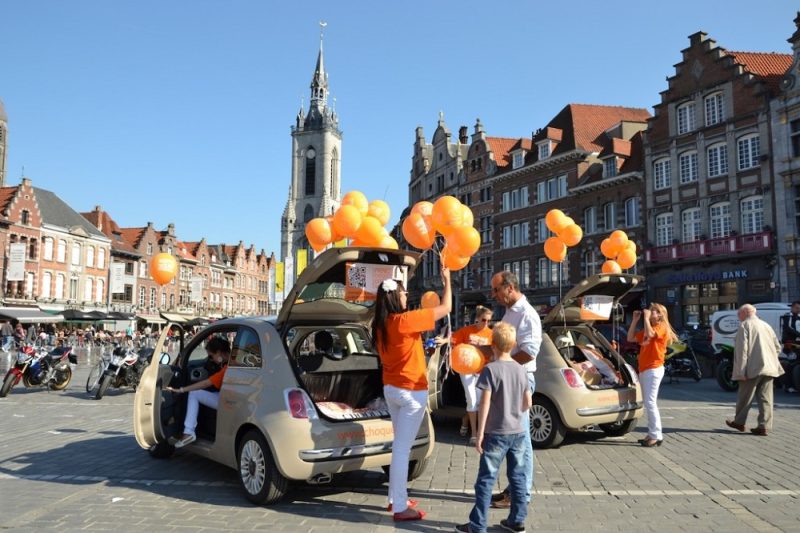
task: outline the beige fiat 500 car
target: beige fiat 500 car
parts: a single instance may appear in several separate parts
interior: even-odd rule
[[[368,324],[372,314],[370,294],[385,277],[409,278],[417,264],[420,254],[404,251],[355,248],[333,248],[320,255],[301,274],[276,318],[234,318],[217,321],[202,330],[171,358],[163,349],[166,333],[159,339],[153,359],[143,375],[135,397],[134,421],[136,441],[156,458],[170,457],[174,450],[172,443],[182,434],[187,395],[167,392],[165,386],[180,387],[202,380],[212,371],[204,346],[211,337],[220,336],[231,340],[232,352],[220,391],[218,411],[201,406],[198,419],[197,440],[183,449],[236,469],[248,499],[257,504],[274,502],[284,496],[289,481],[326,482],[336,473],[375,467],[389,468],[392,453],[393,429],[383,396],[380,358],[372,349]],[[427,413],[411,450],[409,479],[420,476],[432,451],[435,434]],[[179,325],[170,325],[174,331],[182,331]]]
[[[593,326],[593,319],[581,318],[581,304],[593,297],[595,301],[604,300],[612,306],[644,279],[638,276],[601,274],[585,279],[570,290],[542,321],[543,337],[535,371],[536,389],[530,414],[531,436],[535,448],[555,447],[561,444],[567,432],[575,432],[598,428],[610,436],[621,436],[634,429],[643,411],[642,397],[637,373]],[[457,375],[448,371],[444,359],[439,364],[438,381],[439,387],[431,402],[431,408],[461,407],[465,406],[463,388]]]

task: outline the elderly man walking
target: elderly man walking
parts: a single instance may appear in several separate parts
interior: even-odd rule
[[[772,428],[773,400],[773,380],[784,373],[778,358],[781,346],[774,331],[770,325],[757,317],[755,307],[746,303],[738,309],[738,317],[741,323],[736,334],[732,378],[739,383],[735,418],[727,421],[725,425],[744,433],[748,412],[755,395],[758,407],[758,426],[750,430],[752,434],[766,436]]]

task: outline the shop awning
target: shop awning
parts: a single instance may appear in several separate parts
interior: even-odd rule
[[[194,315],[189,315],[178,313],[173,313],[161,312],[160,315],[161,317],[170,322],[178,324],[183,324],[187,322],[196,318]]]
[[[150,315],[138,314],[134,317],[138,320],[145,321],[143,322],[154,324],[164,324],[168,321],[157,315]]]
[[[133,320],[135,316],[131,313],[119,312],[108,312],[107,315],[107,319],[110,320],[120,321],[129,320]]]
[[[53,314],[44,312],[36,308],[10,307],[0,307],[0,319],[9,320],[16,320],[22,323],[55,323],[62,322],[65,318],[60,314]]]

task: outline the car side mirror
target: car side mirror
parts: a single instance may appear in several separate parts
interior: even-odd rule
[[[170,361],[170,357],[168,353],[164,352],[161,355],[159,360],[160,364],[164,365],[168,365]]]

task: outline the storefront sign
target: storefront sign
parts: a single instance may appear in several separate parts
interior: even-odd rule
[[[111,264],[111,294],[124,294],[125,291],[124,280],[125,263],[115,262]]]
[[[24,280],[25,268],[26,243],[13,243],[9,245],[9,259],[6,280],[9,281],[20,281]]]
[[[668,276],[667,281],[672,284],[682,284],[704,282],[731,281],[748,278],[748,271],[744,269],[713,272],[697,272],[674,274]]]
[[[203,282],[203,278],[199,276],[196,276],[191,278],[190,285],[190,301],[193,303],[198,303],[202,301]]]

